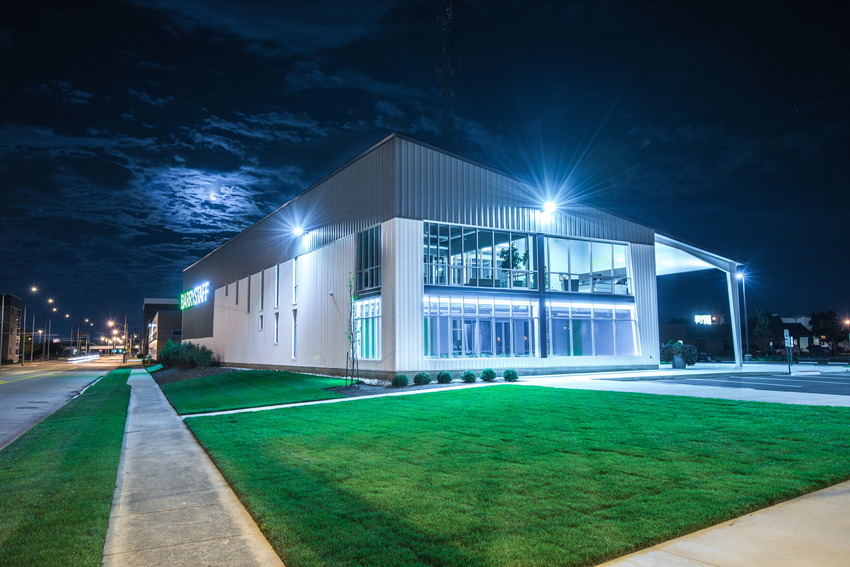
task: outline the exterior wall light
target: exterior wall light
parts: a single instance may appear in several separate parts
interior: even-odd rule
[[[556,205],[553,201],[549,201],[544,204],[542,213],[540,218],[543,223],[547,224],[551,221],[552,215],[556,209]]]
[[[304,232],[302,228],[300,227],[295,227],[293,230],[294,235],[297,236],[301,236],[303,233]]]

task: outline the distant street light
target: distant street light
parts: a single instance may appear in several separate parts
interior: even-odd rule
[[[0,299],[0,358],[2,355],[3,350],[2,347],[5,326],[5,296],[7,293],[1,293],[2,299]],[[8,292],[10,296],[15,293],[22,291],[27,288],[22,288]],[[38,291],[37,286],[32,286],[29,288],[31,293],[34,293]],[[11,336],[11,316],[10,314],[9,333]]]

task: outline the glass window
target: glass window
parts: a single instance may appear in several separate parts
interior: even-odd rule
[[[265,274],[265,270],[260,273],[261,278],[260,281],[260,311],[264,310],[264,302]]]
[[[635,330],[634,305],[625,305],[555,302],[547,302],[546,306],[549,319],[549,351],[551,356],[579,356],[622,356],[639,354]]]
[[[614,320],[615,330],[615,334],[616,354],[621,356],[626,355],[637,355],[637,347],[634,321],[624,321]]]
[[[450,232],[449,251],[451,268],[450,279],[450,285],[464,285],[463,268],[463,240],[461,227],[455,226],[450,226]]]
[[[425,356],[436,358],[459,357],[468,358],[501,356],[539,356],[537,345],[539,319],[535,303],[525,300],[443,297],[437,298],[432,296],[424,298],[423,305],[425,320]],[[438,304],[445,307],[438,316],[434,307]]]
[[[586,241],[571,240],[570,243],[570,287],[569,291],[578,292],[590,293],[592,289],[590,258],[590,243]]]
[[[492,231],[486,230],[478,230],[478,254],[481,267],[479,269],[479,280],[477,285],[483,287],[493,287],[493,240]]]
[[[497,267],[495,279],[495,287],[505,288],[510,287],[510,283],[511,267],[516,264],[515,251],[511,245],[509,233],[496,231],[494,234],[494,248],[496,256]]]
[[[274,344],[278,344],[279,342],[279,312],[275,312],[274,315]]]
[[[381,251],[380,243],[381,239],[380,225],[357,234],[357,272],[355,276],[356,288],[358,291],[380,289]]]
[[[359,358],[365,360],[379,360],[381,356],[381,301],[379,297],[356,300],[355,305],[357,352]]]

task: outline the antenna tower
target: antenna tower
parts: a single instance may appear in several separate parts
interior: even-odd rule
[[[441,57],[440,66],[436,70],[441,89],[441,144],[444,148],[453,149],[453,136],[456,125],[453,109],[453,101],[455,93],[453,83],[453,77],[458,70],[451,67],[449,56],[449,49],[452,27],[455,20],[455,15],[453,9],[452,0],[446,0],[442,13],[438,18],[441,28]]]

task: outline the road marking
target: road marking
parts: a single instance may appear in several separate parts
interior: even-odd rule
[[[56,371],[53,371],[55,372],[49,372],[38,374],[33,375],[22,378],[16,379],[17,380],[0,381],[0,384],[15,383],[13,382],[21,381],[32,378],[51,374],[56,374],[60,372]]]
[[[803,386],[794,385],[790,384],[783,384],[760,382],[752,382],[740,380],[732,383],[736,385],[741,384],[759,385],[772,386],[787,387],[802,388]],[[708,380],[704,380],[710,384],[693,384],[700,379],[689,379],[684,383],[678,382],[674,384],[708,385],[717,387],[728,388],[732,387],[720,384],[711,384]],[[661,381],[662,383],[667,381]]]

